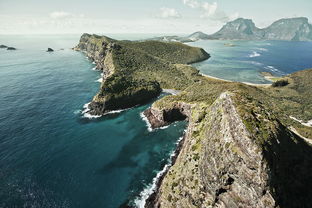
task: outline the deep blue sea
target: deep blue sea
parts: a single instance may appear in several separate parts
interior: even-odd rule
[[[99,89],[100,72],[92,70],[94,66],[83,54],[70,49],[78,43],[80,35],[39,35],[35,36],[0,36],[0,44],[16,47],[16,51],[0,50],[0,207],[25,207],[114,208],[127,203],[140,203],[140,197],[148,192],[157,173],[163,169],[183,132],[186,126],[185,122],[174,123],[167,128],[150,132],[140,115],[150,104],[94,119],[85,118],[81,113],[84,105],[89,102]],[[203,46],[211,55],[211,59],[196,65],[204,73],[226,79],[259,83],[267,82],[259,75],[259,71],[266,69],[280,75],[307,68],[312,67],[312,44],[305,42],[235,42],[236,47],[225,47],[223,41],[201,41],[190,45]],[[140,39],[144,36],[126,36],[118,35],[119,39]],[[54,49],[53,53],[45,52],[49,46]]]

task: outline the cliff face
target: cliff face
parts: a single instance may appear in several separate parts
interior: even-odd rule
[[[181,150],[174,165],[169,170],[163,179],[157,193],[147,201],[146,207],[234,207],[309,207],[312,203],[305,197],[312,197],[304,183],[311,184],[312,180],[308,173],[311,169],[308,164],[312,161],[311,147],[292,134],[284,127],[269,112],[261,111],[251,114],[247,113],[250,120],[246,121],[246,111],[236,106],[237,99],[233,93],[225,92],[210,106],[201,104],[193,105],[188,111],[189,124]],[[257,133],[250,131],[250,128],[261,130],[257,125],[249,125],[253,123],[264,125],[267,130],[267,137],[265,141],[259,140]],[[150,112],[155,112],[158,120],[165,119],[164,114],[170,109],[162,110],[155,107]],[[300,164],[300,171],[292,171],[290,167],[295,167]],[[186,105],[185,103],[179,111],[183,114]],[[177,105],[173,105],[172,109],[176,109]],[[299,157],[303,161],[298,161]],[[156,121],[151,119],[152,123]]]

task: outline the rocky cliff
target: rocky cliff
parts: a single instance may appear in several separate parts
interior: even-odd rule
[[[309,199],[312,195],[308,188],[312,182],[312,178],[309,173],[312,169],[310,165],[312,161],[312,148],[286,129],[270,111],[254,106],[254,102],[229,92],[223,92],[211,105],[201,104],[192,105],[177,103],[168,108],[162,109],[155,105],[150,109],[148,117],[153,126],[165,125],[173,119],[182,118],[178,116],[167,116],[171,110],[177,114],[188,116],[189,124],[182,147],[174,165],[168,171],[162,180],[156,193],[147,200],[146,207],[168,208],[175,207],[284,207],[310,207],[312,203]]]

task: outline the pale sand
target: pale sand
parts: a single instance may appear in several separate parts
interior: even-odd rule
[[[295,134],[301,138],[309,144],[312,145],[312,139],[307,138],[299,134],[295,128],[291,126],[290,128],[289,126],[289,130],[293,132]]]
[[[240,82],[247,85],[249,85],[259,87],[268,87],[272,85],[270,84],[258,84],[246,82]],[[223,81],[228,82],[234,82],[232,81],[219,78],[204,74],[200,73],[202,76],[209,78]]]

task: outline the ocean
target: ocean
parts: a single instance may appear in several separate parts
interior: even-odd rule
[[[112,208],[121,207],[129,203],[139,206],[143,204],[143,200],[153,187],[153,180],[170,160],[170,156],[174,150],[186,127],[187,122],[176,122],[166,128],[150,131],[141,115],[152,103],[107,115],[99,118],[86,118],[83,113],[84,105],[89,102],[99,89],[100,72],[93,70],[94,64],[81,53],[70,49],[78,43],[80,35],[57,35],[9,36],[0,36],[0,44],[16,47],[16,51],[0,50],[0,194],[0,207],[31,207],[102,208]],[[226,79],[259,83],[267,82],[259,75],[259,71],[267,69],[278,75],[286,74],[301,69],[312,67],[311,52],[311,43],[274,41],[266,42],[235,42],[236,47],[225,47],[223,41],[201,41],[189,44],[204,47],[211,55],[211,59],[195,65],[204,73]],[[139,39],[152,36],[148,35],[115,35],[120,39]],[[55,49],[53,53],[46,53],[48,47]],[[270,66],[279,71],[271,70]]]
[[[211,58],[203,62],[194,64],[195,67],[200,70],[201,73],[223,79],[240,82],[248,82],[258,84],[271,83],[263,77],[259,72],[269,72],[276,76],[283,76],[296,71],[311,68],[312,66],[312,42],[270,41],[236,41],[215,40],[211,41],[201,41],[190,43],[188,45],[202,47],[211,55]],[[232,47],[228,45],[232,43]]]

